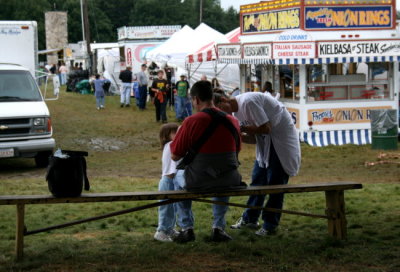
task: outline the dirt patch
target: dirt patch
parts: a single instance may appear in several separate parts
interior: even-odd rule
[[[129,147],[129,143],[114,138],[110,138],[100,137],[99,138],[83,139],[74,139],[74,143],[80,146],[86,146],[89,150],[96,151],[106,152],[119,151],[125,149]]]

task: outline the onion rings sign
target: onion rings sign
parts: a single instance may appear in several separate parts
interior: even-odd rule
[[[377,107],[345,108],[321,109],[314,109],[308,110],[308,121],[312,121],[314,125],[323,125],[340,124],[361,123],[365,123],[370,122],[370,110],[377,109],[391,109],[391,106],[385,106],[381,107]]]

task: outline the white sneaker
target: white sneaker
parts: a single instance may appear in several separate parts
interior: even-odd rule
[[[154,235],[154,239],[162,242],[173,242],[172,238],[166,233],[163,231],[156,231],[156,233]]]
[[[100,107],[97,107],[97,110],[100,110]]]
[[[246,223],[243,219],[243,217],[240,217],[237,222],[233,225],[230,226],[231,229],[239,229],[243,227],[249,228],[252,229],[257,229],[259,226],[258,222],[254,223]]]
[[[106,108],[102,105],[99,107],[102,109]]]

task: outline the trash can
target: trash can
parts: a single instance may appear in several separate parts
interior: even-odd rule
[[[381,109],[377,110],[371,110],[370,113],[371,120],[372,142],[372,149],[376,149],[393,150],[397,149],[398,128],[397,121],[397,115],[396,110],[392,109]]]
[[[79,81],[76,85],[76,89],[82,94],[90,94],[91,88],[89,81],[89,80],[84,79],[86,80],[83,80]]]

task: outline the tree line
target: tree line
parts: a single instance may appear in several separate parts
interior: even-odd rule
[[[88,14],[92,41],[101,42],[113,42],[117,41],[117,28],[124,26],[178,25],[188,25],[193,28],[198,27],[200,20],[200,0],[120,0],[116,1],[104,0],[87,0],[88,6]],[[45,34],[44,13],[48,11],[66,11],[68,15],[68,39],[70,43],[75,43],[82,40],[82,30],[80,0],[0,0],[1,5],[0,14],[0,20],[32,20],[37,21],[38,25],[39,39],[39,50],[46,49],[45,38]],[[239,14],[235,9],[231,8],[225,11],[221,8],[218,0],[202,0],[202,21],[222,33],[226,33],[239,26]]]

